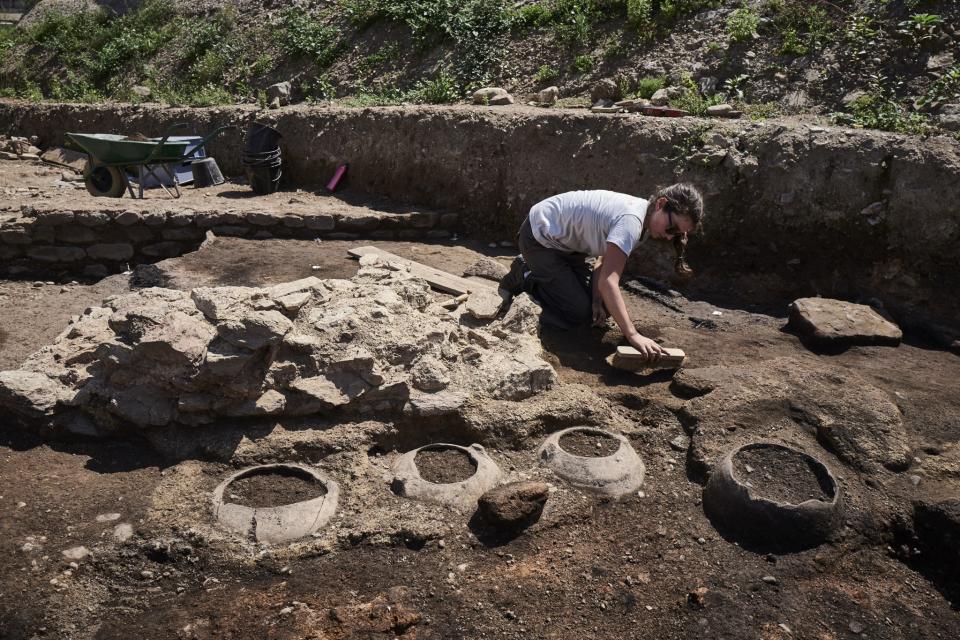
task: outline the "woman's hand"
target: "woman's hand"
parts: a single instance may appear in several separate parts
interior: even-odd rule
[[[604,326],[609,315],[603,302],[602,297],[596,292],[593,297],[592,310],[592,321],[593,326],[598,327]]]
[[[666,353],[662,347],[650,338],[645,337],[638,333],[627,336],[628,342],[639,352],[646,357],[647,361],[653,364],[659,361],[661,355]]]

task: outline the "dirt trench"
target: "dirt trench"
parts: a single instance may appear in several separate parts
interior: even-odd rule
[[[127,638],[131,629],[148,638],[533,637],[764,638],[947,638],[960,631],[960,589],[947,564],[933,560],[911,526],[911,504],[958,495],[955,461],[960,395],[950,382],[960,374],[960,358],[911,339],[897,347],[855,347],[833,354],[810,354],[795,336],[783,331],[785,299],[774,313],[751,310],[749,297],[721,306],[691,293],[667,299],[627,292],[628,307],[642,332],[687,350],[691,371],[718,365],[733,370],[788,357],[858,379],[892,398],[902,414],[912,456],[907,471],[860,473],[797,425],[792,437],[838,470],[852,506],[836,539],[815,548],[788,552],[762,550],[721,535],[702,511],[696,441],[715,431],[732,442],[808,409],[756,402],[731,422],[698,426],[710,412],[682,411],[691,401],[664,373],[643,378],[611,369],[603,360],[621,337],[613,328],[541,332],[545,356],[558,372],[560,384],[544,405],[482,407],[467,424],[298,422],[223,425],[208,431],[116,440],[52,439],[2,423],[0,555],[0,637]],[[443,435],[462,444],[478,439],[509,478],[546,478],[554,487],[541,521],[517,537],[497,534],[467,514],[399,498],[384,483],[394,456]],[[208,492],[241,465],[286,460],[317,464],[343,484],[340,514],[327,533],[288,547],[250,544],[219,533],[210,513]],[[307,276],[350,277],[358,266],[343,256],[353,241],[247,240],[222,238],[198,251],[157,264],[165,286],[184,289],[207,285],[266,286]],[[620,426],[647,466],[646,482],[638,492],[614,501],[573,488],[538,467],[536,450],[544,435],[572,421],[610,421]],[[107,278],[95,285],[2,281],[0,366],[14,368],[31,352],[52,341],[71,315],[138,284],[138,272]],[[485,253],[508,264],[510,249],[447,241],[442,243],[384,242],[383,249],[456,273]],[[60,551],[83,545],[91,555],[70,561]],[[597,406],[570,408],[592,396]],[[119,543],[125,523],[133,535]]]
[[[742,299],[775,290],[785,296],[819,295],[866,300],[875,296],[907,318],[918,308],[941,324],[951,324],[958,314],[955,292],[960,288],[954,257],[960,233],[956,211],[960,143],[944,135],[927,139],[850,128],[814,126],[785,119],[758,123],[696,118],[659,118],[528,107],[391,107],[356,109],[296,106],[263,112],[250,107],[178,109],[149,105],[37,105],[0,100],[0,131],[15,135],[38,135],[43,145],[63,145],[65,131],[162,132],[169,123],[186,120],[198,132],[257,119],[271,123],[283,133],[284,174],[292,187],[321,189],[339,164],[349,163],[345,192],[359,198],[386,197],[397,203],[427,207],[460,214],[459,229],[486,241],[512,238],[518,223],[534,203],[556,193],[581,188],[604,188],[647,196],[660,186],[683,180],[699,185],[708,203],[704,234],[690,245],[690,258],[707,290]],[[231,132],[211,143],[210,151],[227,175],[239,175],[242,135]],[[665,264],[666,253],[647,259]]]

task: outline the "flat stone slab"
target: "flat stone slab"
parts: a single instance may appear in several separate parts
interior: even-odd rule
[[[788,327],[820,344],[833,346],[848,345],[898,345],[902,338],[902,331],[894,324],[884,318],[869,306],[825,298],[801,298],[791,303]]]

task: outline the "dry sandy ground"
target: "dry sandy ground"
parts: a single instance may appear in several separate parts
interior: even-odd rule
[[[364,544],[286,563],[267,553],[232,563],[201,544],[191,544],[189,532],[143,524],[149,500],[172,465],[138,440],[54,442],[0,425],[0,638],[117,638],[413,638],[954,638],[960,636],[960,584],[946,569],[899,560],[881,530],[873,542],[855,535],[806,551],[776,555],[750,551],[718,535],[700,506],[702,487],[688,478],[683,455],[668,444],[682,432],[676,420],[664,420],[655,409],[677,405],[666,375],[640,380],[609,368],[603,360],[620,338],[615,330],[588,329],[572,332],[543,331],[544,348],[564,383],[584,383],[623,406],[643,428],[632,442],[648,466],[644,491],[616,502],[587,496],[579,512],[511,540],[486,540],[465,524],[459,534],[443,541],[410,539],[390,545]],[[920,461],[943,444],[960,440],[959,357],[905,343],[897,348],[859,347],[821,358],[859,373],[900,400],[912,446]],[[782,331],[783,318],[686,300],[679,314],[650,299],[630,295],[627,302],[642,331],[688,351],[688,366],[734,365],[807,352],[796,337]],[[171,286],[210,284],[263,285],[307,276],[348,277],[357,267],[344,256],[351,243],[221,240],[200,251],[165,263],[163,270]],[[32,351],[51,341],[74,313],[128,287],[128,276],[114,276],[93,286],[0,282],[0,368],[14,368]],[[137,534],[120,562],[89,560],[72,569],[60,551],[81,544],[90,547],[110,535],[116,522],[97,522],[96,515],[113,512],[134,526]],[[476,245],[380,243],[387,250],[456,273],[491,249]],[[222,463],[199,462],[212,484],[228,470]],[[913,491],[903,473],[891,490]],[[704,586],[702,599],[687,594]]]

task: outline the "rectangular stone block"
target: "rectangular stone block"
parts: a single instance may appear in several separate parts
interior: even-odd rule
[[[419,212],[411,214],[411,224],[413,228],[423,229],[426,228],[430,228],[436,225],[439,218],[438,214],[431,212]]]
[[[216,236],[235,237],[244,237],[249,234],[250,229],[249,227],[237,225],[222,225],[213,227],[212,230]]]
[[[59,263],[65,263],[74,262],[86,258],[86,252],[82,249],[78,247],[38,246],[34,246],[28,250],[27,255],[31,258],[40,262]]]
[[[248,223],[258,226],[271,226],[276,224],[280,221],[278,216],[269,213],[252,211],[247,213],[246,219]]]
[[[112,218],[109,214],[101,211],[78,211],[75,215],[75,221],[83,226],[92,227],[102,226],[111,222]]]
[[[141,217],[138,212],[130,210],[115,212],[114,221],[121,226],[131,226],[137,224],[141,221]]]
[[[13,245],[28,245],[33,242],[32,235],[26,230],[22,228],[13,228],[0,230],[0,239],[4,244]]]
[[[175,257],[181,255],[184,251],[184,246],[179,243],[171,241],[166,241],[145,246],[140,249],[141,253],[145,256],[166,258]]]
[[[167,220],[169,224],[175,227],[185,227],[194,223],[196,214],[192,211],[186,210],[188,211],[167,211]]]
[[[167,216],[165,211],[143,211],[141,214],[141,218],[144,224],[151,227],[164,225],[167,221]]]
[[[34,217],[36,224],[50,226],[54,226],[72,223],[74,220],[74,212],[66,210],[48,210],[44,211],[37,211]]]
[[[204,238],[204,233],[198,229],[192,228],[165,228],[160,230],[160,236],[165,240],[172,240],[176,241],[189,240],[198,240]]]
[[[100,237],[97,233],[90,228],[76,224],[71,224],[58,227],[56,231],[56,236],[59,241],[74,244],[87,244],[97,242]]]
[[[96,244],[87,248],[87,254],[91,258],[97,260],[124,261],[131,259],[135,253],[132,245],[125,243],[112,243],[110,244]]]
[[[154,232],[142,225],[138,225],[136,226],[128,227],[125,231],[125,235],[129,241],[135,245],[143,244],[143,243],[148,242],[154,238]]]
[[[308,229],[320,231],[329,231],[335,229],[335,220],[332,215],[324,214],[307,214],[303,216],[305,225]]]
[[[203,228],[209,228],[221,225],[233,225],[244,222],[245,217],[235,212],[196,212],[194,221],[197,226]]]
[[[371,215],[340,217],[337,221],[336,227],[341,230],[348,231],[371,231],[378,228],[380,224],[379,217]]]

